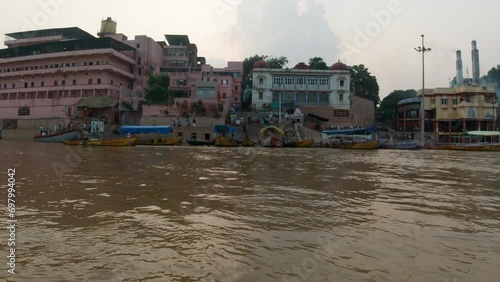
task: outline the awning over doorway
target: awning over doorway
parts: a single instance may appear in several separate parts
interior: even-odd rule
[[[308,112],[307,117],[315,119],[322,122],[327,122],[330,120],[328,119],[323,117],[310,113],[309,114]]]
[[[113,107],[117,105],[118,103],[118,99],[114,97],[110,96],[97,96],[93,97],[84,97],[80,99],[77,103],[72,106],[76,107],[97,108],[104,108]]]

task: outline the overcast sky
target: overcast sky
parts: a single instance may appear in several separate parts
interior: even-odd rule
[[[455,50],[462,50],[464,77],[472,76],[471,59],[471,40],[477,40],[480,57],[481,76],[500,62],[500,37],[498,31],[498,14],[500,2],[492,0],[465,1],[459,0],[342,0],[185,0],[181,1],[163,0],[145,0],[141,1],[121,0],[38,0],[9,1],[3,0],[1,9],[4,13],[0,19],[0,34],[26,30],[77,26],[96,36],[102,18],[111,17],[118,22],[118,32],[132,38],[136,35],[147,35],[158,41],[164,39],[164,34],[188,34],[191,42],[197,44],[200,56],[205,56],[209,64],[218,67],[224,66],[226,61],[237,61],[256,54],[263,54],[288,57],[290,67],[302,61],[307,63],[311,57],[320,56],[330,65],[340,60],[349,65],[364,64],[377,79],[381,89],[380,96],[384,97],[395,89],[421,89],[421,53],[417,53],[413,48],[421,45],[421,34],[425,34],[425,46],[433,50],[425,55],[426,87],[446,87],[455,75]]]

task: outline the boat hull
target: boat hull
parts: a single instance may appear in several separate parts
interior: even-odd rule
[[[138,139],[134,137],[132,138],[118,138],[114,139],[96,140],[63,140],[62,142],[66,145],[70,145],[91,146],[119,146],[117,147],[124,146],[134,146],[137,140]]]
[[[74,140],[79,139],[80,135],[80,131],[76,130],[72,130],[74,131],[61,132],[61,133],[43,136],[39,135],[35,136],[34,139],[35,142],[54,143],[60,143],[64,140]]]
[[[282,146],[284,147],[296,147],[305,148],[312,147],[314,143],[314,139],[308,139],[306,140],[302,140],[294,142],[287,143]]]
[[[380,149],[392,149],[407,150],[418,149],[420,145],[419,143],[415,142],[397,142],[393,144],[382,144],[380,145]]]
[[[181,145],[184,138],[180,137],[176,137],[174,138],[168,138],[148,139],[139,139],[136,141],[136,145],[145,145],[164,146],[168,146]]]
[[[220,136],[215,138],[215,146],[224,147],[237,147],[238,145],[238,141],[235,139],[223,137],[220,137]]]
[[[215,143],[215,139],[211,141],[193,140],[186,140],[189,145],[196,146],[213,146]]]
[[[256,145],[256,142],[254,142],[250,140],[243,140],[241,143],[242,146],[247,147],[252,147]]]
[[[377,149],[380,145],[379,141],[369,141],[365,142],[346,142],[330,143],[322,144],[321,147],[331,148],[346,149],[357,149],[366,150]]]
[[[283,147],[283,142],[279,138],[271,137],[267,137],[269,138],[265,138],[260,141],[260,145],[264,147]]]
[[[434,147],[434,149],[442,150],[446,150],[467,151],[500,151],[500,144],[471,144],[469,145],[442,145]]]

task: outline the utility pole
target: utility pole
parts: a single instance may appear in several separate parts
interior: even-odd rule
[[[422,41],[422,45],[416,48],[414,48],[417,52],[421,52],[422,54],[422,92],[421,96],[420,115],[421,120],[420,133],[421,145],[424,146],[425,144],[425,109],[424,105],[425,97],[425,52],[430,52],[432,48],[425,48],[424,41],[424,36],[423,34],[421,35]]]

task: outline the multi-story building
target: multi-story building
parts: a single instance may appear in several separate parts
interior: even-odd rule
[[[454,88],[446,88],[426,89],[424,102],[425,112],[425,131],[435,133],[436,139],[442,142],[451,142],[454,135],[469,131],[484,130],[497,130],[496,116],[498,104],[496,98],[495,88],[483,86],[463,86]],[[399,102],[397,113],[397,123],[398,128],[408,131],[420,131],[420,123],[421,119],[420,106],[422,91],[417,91],[417,98],[406,99]]]
[[[225,113],[229,110],[231,104],[241,102],[241,78],[243,70],[242,62],[229,62],[227,67],[218,69],[207,65],[204,57],[199,57],[196,45],[189,42],[187,35],[165,35],[167,42],[158,42],[145,35],[136,36],[132,41],[124,35],[116,32],[116,22],[109,18],[102,20],[100,31],[96,37],[76,27],[39,30],[6,34],[5,44],[8,48],[0,50],[0,119],[42,119],[96,116],[97,112],[111,122],[119,121],[119,113],[124,103],[128,104],[128,110],[139,110],[143,100],[151,73],[165,72],[170,75],[170,90],[183,94],[176,96],[186,99],[223,102]],[[215,85],[214,95],[207,94],[207,83]],[[103,100],[99,96],[110,96]],[[99,111],[92,108],[101,107]]]
[[[259,61],[254,64],[252,79],[252,105],[256,110],[269,109],[276,111],[291,111],[298,107],[305,114],[323,121],[331,125],[355,126],[368,124],[372,125],[374,120],[374,105],[371,101],[371,111],[363,113],[353,111],[350,87],[351,80],[348,66],[340,62],[335,63],[329,70],[312,70],[305,63],[300,63],[291,69],[271,69],[266,61]],[[360,98],[355,101],[364,100]]]
[[[132,89],[135,77],[132,70],[135,63],[135,49],[124,43],[110,37],[97,38],[86,32],[76,27],[19,32],[6,34],[5,44],[8,48],[0,50],[0,119],[22,119],[68,117],[90,114],[93,110],[83,107],[77,110],[73,106],[83,98],[105,96],[111,96],[117,99],[106,100],[111,104],[105,106],[110,108],[118,104],[119,96],[123,89]]]
[[[280,102],[282,106],[326,106],[341,110],[350,110],[350,74],[347,66],[341,63],[337,63],[332,66],[330,70],[313,70],[303,63],[299,63],[292,69],[270,69],[268,63],[264,61],[259,61],[254,64],[252,79],[253,83],[252,99],[252,103],[256,109],[269,108],[278,108]]]

